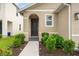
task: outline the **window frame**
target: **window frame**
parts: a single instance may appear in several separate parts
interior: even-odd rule
[[[16,13],[17,18],[18,17],[18,13]]]
[[[54,27],[54,15],[52,14],[45,14],[45,27]],[[47,16],[52,16],[52,25],[47,25],[47,18],[46,20]]]
[[[19,24],[19,31],[21,31],[21,24]]]

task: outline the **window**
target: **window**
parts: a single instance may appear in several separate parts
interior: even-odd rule
[[[75,14],[74,17],[75,15],[75,20],[79,20],[79,13],[75,13]]]
[[[46,15],[45,16],[45,26],[48,27],[54,27],[54,23],[53,14],[48,14]]]
[[[19,29],[21,32],[21,24],[19,24]]]
[[[16,16],[18,16],[18,13],[16,13]]]

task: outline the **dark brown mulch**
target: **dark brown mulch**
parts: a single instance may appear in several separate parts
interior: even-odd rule
[[[74,51],[74,53],[72,54],[68,54],[63,51],[63,49],[58,49],[54,51],[53,50],[50,54],[47,50],[47,48],[42,45],[40,41],[39,46],[39,55],[42,56],[79,56],[79,51]]]
[[[13,56],[18,56],[24,48],[28,42],[25,42],[25,43],[20,46],[21,47],[14,48],[12,49],[13,53]]]

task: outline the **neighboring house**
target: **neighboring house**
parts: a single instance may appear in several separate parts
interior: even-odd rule
[[[20,10],[21,13],[23,13],[23,19],[24,17],[23,21],[24,20],[23,24],[24,24],[23,30],[25,33],[27,37],[27,38],[34,37],[39,37],[39,42],[41,39],[41,33],[46,32],[51,33],[49,34],[56,33],[57,33],[63,36],[67,39],[70,38],[68,39],[73,39],[73,40],[77,42],[75,43],[79,43],[79,4],[77,3],[70,3],[72,4],[64,3],[66,4],[62,3],[64,4],[52,3],[35,3],[37,4],[33,4],[28,7],[23,8],[25,9]]]
[[[17,11],[18,7],[14,4],[8,3],[0,3],[0,32],[3,36],[7,36],[8,34],[8,32],[10,32],[12,36],[13,35],[17,33],[23,32],[23,18],[21,14],[19,13],[17,13]]]

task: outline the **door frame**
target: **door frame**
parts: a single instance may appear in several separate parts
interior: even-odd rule
[[[30,21],[30,37],[38,37],[39,35],[39,18],[37,14],[31,14],[29,17]],[[37,29],[37,35],[35,36],[33,36],[31,32],[32,32],[31,24],[32,20],[35,20],[31,18],[33,15],[35,15],[35,19],[36,19],[38,23],[36,24],[38,24]]]
[[[39,22],[38,24],[38,19],[31,19],[31,36],[38,36],[38,26]],[[36,23],[37,26],[34,28],[33,29],[32,25],[35,26],[33,23]],[[36,30],[36,32],[34,31],[33,33],[33,30]],[[36,34],[35,35],[35,33],[36,33]]]

